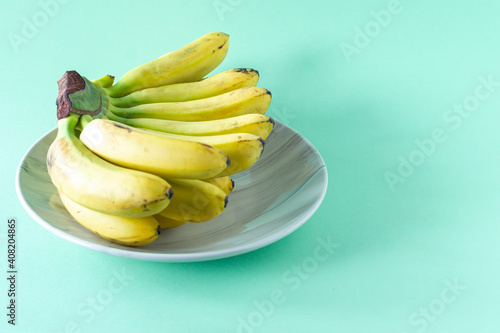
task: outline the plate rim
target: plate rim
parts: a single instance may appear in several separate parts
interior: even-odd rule
[[[200,252],[167,254],[165,253],[154,253],[135,251],[131,249],[123,249],[110,247],[92,242],[69,234],[57,228],[37,214],[31,207],[24,196],[20,183],[20,179],[23,163],[35,147],[50,134],[57,130],[57,127],[52,128],[35,141],[27,150],[21,159],[17,167],[15,184],[17,196],[23,207],[34,220],[44,228],[58,237],[75,244],[91,250],[116,256],[138,260],[158,262],[197,262],[221,259],[235,256],[250,252],[267,246],[276,242],[284,238],[292,233],[308,221],[316,212],[325,198],[328,187],[328,174],[326,164],[323,158],[317,149],[309,140],[294,129],[283,123],[276,120],[274,121],[300,137],[316,154],[323,164],[313,173],[312,177],[321,172],[323,173],[324,180],[319,197],[312,206],[302,218],[293,224],[272,234],[265,237],[249,243],[219,250]]]

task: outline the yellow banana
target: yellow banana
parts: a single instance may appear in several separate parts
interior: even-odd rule
[[[174,102],[194,100],[215,96],[243,87],[256,86],[259,78],[258,71],[251,69],[239,68],[225,71],[199,81],[173,84],[139,90],[125,96],[118,98],[109,97],[108,99],[111,104],[118,107],[129,107],[142,104],[165,102]]]
[[[205,179],[204,181],[205,181],[218,187],[221,189],[228,195],[231,193],[234,188],[234,181],[228,176],[224,176],[226,177],[221,177]]]
[[[162,210],[168,205],[172,192],[170,185],[163,179],[152,174],[124,168],[111,164],[92,153],[75,135],[74,130],[80,116],[70,112],[70,116],[58,120],[58,133],[56,138],[49,148],[47,155],[47,162],[48,172],[54,185],[64,194],[72,200],[83,206],[103,213],[131,217],[135,217],[152,215]]]
[[[160,229],[159,223],[153,216],[139,217],[123,217],[101,213],[84,207],[73,201],[60,192],[60,197],[63,204],[73,218],[84,227],[97,235],[112,242],[129,246],[143,246],[157,239]]]
[[[102,119],[95,119],[85,127],[80,136],[83,143],[92,151],[103,158],[119,165],[149,172],[168,178],[202,179],[232,175],[247,169],[257,162],[264,149],[264,140],[255,135],[246,133],[236,133],[206,136],[199,136],[181,135],[131,127],[114,121]],[[226,167],[221,168],[218,173],[210,175],[195,173],[195,171],[204,170],[213,164],[213,158],[201,156],[202,152],[215,151],[220,153],[215,155],[220,161],[220,155],[227,156]]]
[[[208,145],[217,149],[229,157],[230,164],[223,170],[214,176],[210,177],[198,178],[201,179],[226,176],[230,176],[243,171],[255,164],[263,152],[265,141],[259,137],[252,134],[244,133],[236,133],[219,135],[205,136],[196,136],[180,135],[147,130],[146,131],[157,133],[157,135],[168,137],[185,141],[193,141]]]
[[[189,222],[203,222],[211,220],[221,214],[227,204],[227,195],[218,187],[202,180],[188,179],[177,179],[167,178],[172,185],[174,193],[171,203],[162,211],[158,214],[173,220]]]
[[[199,38],[187,45],[175,51],[166,54],[157,59],[137,67],[129,71],[118,80],[116,84],[108,88],[104,88],[106,94],[112,97],[122,97],[135,91],[147,88],[156,87],[176,83],[198,81],[217,67],[224,59],[227,53],[229,42],[229,35],[219,32],[213,32],[205,35]]]
[[[267,111],[271,101],[271,94],[267,89],[259,87],[243,87],[232,91],[215,96],[192,101],[172,102],[145,104],[124,108],[116,107],[111,104],[109,106],[109,111],[120,117],[131,118],[152,118],[185,121],[200,121],[211,120],[234,117],[241,115],[254,113],[263,114]]]
[[[230,162],[227,156],[219,150],[211,146],[194,141],[188,141],[170,137],[165,134],[132,127],[113,121],[105,119],[95,119],[85,126],[80,135],[80,139],[91,151],[112,163],[129,168],[153,173],[164,177],[198,179],[210,178],[220,173],[228,166]]]
[[[161,229],[168,229],[177,227],[182,225],[186,223],[186,221],[179,221],[157,214],[153,216],[158,222],[160,226]]]
[[[266,115],[258,114],[249,114],[228,118],[212,120],[191,122],[148,118],[127,118],[119,117],[110,112],[106,113],[107,118],[133,127],[148,129],[175,134],[199,136],[205,136],[238,133],[249,133],[260,137],[265,141],[274,127],[274,120]]]

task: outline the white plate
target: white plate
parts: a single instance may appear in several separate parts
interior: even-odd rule
[[[53,129],[41,138],[27,151],[18,168],[16,179],[16,188],[19,199],[31,217],[47,230],[64,239],[90,249],[118,256],[150,261],[177,262],[202,261],[228,257],[248,252],[268,245],[290,234],[307,221],[319,207],[325,195],[327,187],[327,172],[323,159],[310,142],[288,126],[276,121],[276,127],[266,141],[264,152],[258,162],[249,169],[234,176],[235,188],[229,196],[228,206],[222,214],[213,220],[199,224],[189,223],[179,227],[162,231],[158,239],[146,246],[134,248],[111,243],[95,235],[78,224],[65,210],[48,175],[45,161],[48,148],[56,136],[57,129]]]

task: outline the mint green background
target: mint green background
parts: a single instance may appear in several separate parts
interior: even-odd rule
[[[500,88],[497,84],[466,119],[450,113],[455,104],[472,103],[481,77],[500,83],[499,1],[474,2],[401,0],[386,26],[377,25],[372,12],[392,8],[389,1],[209,1],[92,1],[67,1],[59,6],[37,31],[15,50],[8,36],[22,35],[23,26],[44,10],[38,1],[5,1],[1,3],[0,37],[0,90],[2,98],[1,146],[1,215],[0,277],[6,271],[6,220],[14,216],[18,221],[18,326],[6,325],[7,280],[0,278],[0,332],[237,332],[242,320],[253,323],[240,332],[500,332],[499,312],[500,196],[499,148]],[[119,77],[129,69],[178,48],[210,31],[224,31],[231,36],[229,53],[217,72],[234,67],[253,67],[261,73],[260,85],[272,91],[273,99],[268,114],[296,129],[317,147],[328,166],[329,190],[321,207],[308,222],[288,237],[257,251],[227,259],[200,263],[174,264],[143,262],[101,254],[59,239],[38,225],[23,209],[16,196],[14,182],[17,165],[29,146],[55,125],[56,82],[66,70],[74,69],[91,79],[110,73]],[[411,157],[422,163],[407,173],[405,178],[391,189],[385,173],[398,173],[402,159]],[[313,259],[320,238],[339,245],[323,262]],[[436,128],[443,136],[422,162],[417,142],[428,142]],[[356,29],[376,28],[365,46]],[[361,46],[350,58],[341,50],[346,44],[355,45]],[[99,310],[90,310],[89,302],[99,296],[104,304]],[[114,284],[116,273],[131,277],[122,284]],[[273,294],[281,292],[280,303],[268,308]],[[304,264],[310,271],[300,276],[295,269]]]

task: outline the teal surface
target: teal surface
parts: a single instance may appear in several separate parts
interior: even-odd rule
[[[0,299],[0,332],[46,333],[63,332],[307,332],[499,332],[500,281],[500,157],[500,38],[499,2],[398,0],[380,1],[269,1],[221,0],[199,1],[39,1],[3,1],[0,7],[4,19],[0,20],[0,90],[2,98],[1,148]],[[39,226],[23,209],[15,193],[15,171],[26,150],[55,124],[56,82],[66,70],[75,70],[91,79],[110,74],[120,77],[129,69],[176,49],[210,31],[224,31],[231,36],[228,55],[216,72],[235,67],[252,67],[261,73],[260,85],[274,93],[268,114],[297,130],[315,145],[325,160],[329,174],[329,188],[322,206],[306,224],[284,239],[254,252],[226,259],[200,263],[176,264],[144,262],[97,253],[60,239]],[[9,325],[8,219],[17,220],[16,326]]]

